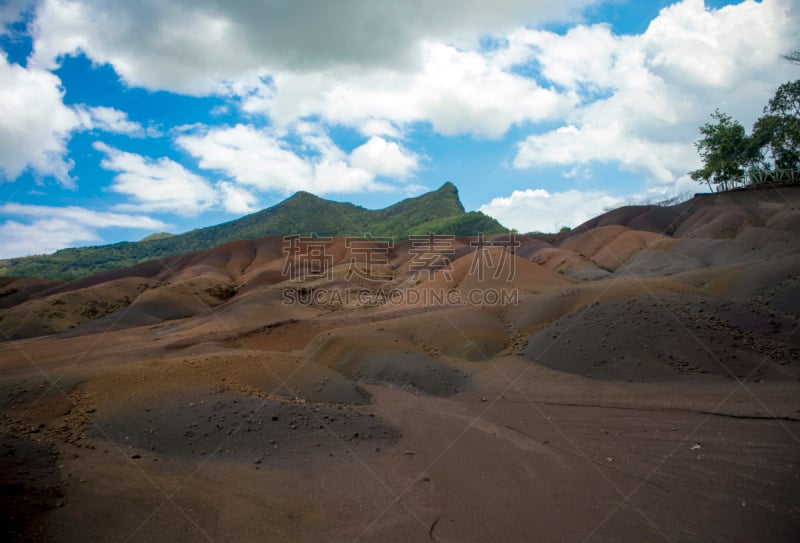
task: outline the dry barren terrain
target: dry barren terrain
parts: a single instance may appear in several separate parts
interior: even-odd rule
[[[615,210],[561,235],[437,237],[392,243],[269,239],[239,242],[67,283],[0,277],[0,530],[21,541],[688,541],[705,542],[797,541],[800,527],[800,188],[705,195],[674,207],[636,206]]]

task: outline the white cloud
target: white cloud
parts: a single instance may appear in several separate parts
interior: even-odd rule
[[[82,129],[89,130],[96,129],[113,133],[125,134],[134,137],[142,137],[146,134],[144,128],[138,123],[129,120],[126,113],[115,108],[99,106],[97,107],[88,107],[83,105],[75,108],[76,113],[80,116]]]
[[[599,214],[606,208],[621,205],[623,200],[601,192],[584,192],[576,190],[551,193],[543,189],[528,189],[523,191],[514,190],[509,197],[499,197],[482,206],[479,210],[495,218],[504,225],[522,232],[556,232],[563,226],[574,227]]]
[[[243,112],[267,115],[282,127],[315,114],[328,121],[358,128],[363,134],[396,137],[398,128],[410,122],[430,122],[442,134],[468,133],[493,138],[502,136],[512,124],[554,119],[563,114],[575,103],[575,97],[538,86],[534,80],[507,71],[502,55],[480,49],[479,37],[510,31],[518,25],[575,16],[581,8],[597,0],[544,1],[500,0],[489,5],[477,0],[453,0],[362,3],[356,0],[346,0],[335,4],[294,2],[288,4],[240,2],[204,3],[144,1],[110,5],[100,1],[46,0],[38,12],[35,28],[35,46],[32,63],[52,69],[63,56],[82,52],[98,63],[109,63],[129,85],[196,95],[219,94],[239,97]],[[316,15],[308,19],[309,9]]]
[[[785,0],[748,1],[716,10],[706,10],[701,0],[685,0],[662,10],[642,35],[614,36],[606,25],[573,28],[565,35],[533,30],[517,31],[512,37],[508,55],[514,57],[510,62],[525,58],[526,47],[534,55],[544,77],[583,97],[582,104],[565,117],[565,125],[549,132],[530,135],[519,144],[514,164],[518,168],[554,164],[574,167],[594,161],[619,164],[623,169],[643,174],[646,179],[657,184],[677,184],[686,172],[697,167],[698,159],[692,143],[698,136],[698,127],[717,106],[739,119],[747,126],[755,120],[774,87],[797,76],[780,55],[795,46],[798,14],[792,3]]]
[[[359,129],[363,135],[368,137],[375,136],[388,137],[397,139],[401,137],[401,131],[391,122],[384,119],[367,119],[360,123]]]
[[[166,224],[146,216],[93,211],[85,208],[43,206],[10,203],[0,206],[0,214],[17,216],[34,218],[28,225],[11,219],[0,225],[0,258],[9,258],[34,254],[44,254],[66,247],[102,241],[95,229],[115,227],[138,228],[148,230],[161,230],[167,228]]]
[[[212,129],[202,133],[196,133],[178,136],[176,142],[197,159],[200,167],[209,170],[221,171],[241,184],[263,191],[273,190],[288,191],[310,189],[309,180],[313,173],[312,167],[282,144],[278,138],[249,126],[238,125],[234,127]]]
[[[2,4],[0,4],[0,36],[5,32],[3,26],[17,21],[28,8],[33,4],[33,0],[4,0]]]
[[[53,66],[62,56],[82,51],[98,63],[109,63],[130,85],[195,94],[214,92],[225,81],[236,80],[260,71],[316,72],[339,66],[353,66],[362,69],[393,66],[402,71],[413,71],[419,63],[419,45],[426,41],[472,45],[483,35],[504,33],[519,25],[566,19],[577,16],[582,8],[597,0],[499,0],[489,3],[479,0],[409,0],[402,2],[363,2],[359,0],[320,2],[313,0],[252,2],[248,0],[220,0],[198,3],[191,0],[142,0],[110,3],[100,0],[45,0],[37,12],[34,61],[44,66]]]
[[[51,68],[65,55],[84,52],[97,63],[110,63],[129,85],[200,95],[216,93],[237,98],[244,113],[265,115],[282,129],[312,117],[358,129],[364,136],[400,139],[410,123],[427,122],[440,134],[469,134],[496,139],[515,126],[554,120],[575,128],[573,162],[554,162],[572,167],[593,160],[617,162],[658,182],[669,182],[693,166],[696,155],[691,144],[711,105],[718,105],[747,124],[753,121],[771,88],[793,76],[779,55],[794,47],[798,19],[790,0],[747,1],[718,10],[705,10],[702,0],[685,0],[662,10],[642,35],[616,36],[609,25],[576,26],[564,35],[533,29],[538,22],[573,17],[594,0],[545,1],[501,0],[491,3],[453,0],[362,3],[357,0],[328,3],[219,1],[203,2],[142,0],[134,4],[109,4],[95,0],[44,0],[36,17],[33,63]],[[555,163],[538,149],[551,150],[555,146],[539,138],[520,147],[517,167]],[[612,121],[617,123],[613,141],[585,157],[581,154]],[[498,48],[481,49],[479,37],[498,37]],[[544,137],[564,144],[563,134],[553,131]],[[348,170],[349,184],[365,179]],[[618,148],[630,145],[636,150],[627,154]]]
[[[415,122],[430,122],[438,133],[450,135],[466,133],[493,138],[501,137],[513,124],[557,119],[566,114],[576,101],[574,93],[561,93],[541,87],[534,80],[509,72],[503,64],[503,59],[490,52],[463,50],[441,43],[425,43],[420,46],[420,66],[415,72],[402,72],[392,69],[355,70],[350,67],[333,68],[322,72],[277,72],[269,84],[259,81],[254,83],[251,92],[240,90],[245,95],[243,109],[251,113],[262,112],[283,127],[300,118],[316,114],[331,122],[355,127],[365,134],[380,135],[381,129],[391,136],[387,127],[397,128]]]
[[[9,258],[39,254],[47,254],[66,247],[70,247],[100,241],[99,236],[92,230],[82,225],[79,225],[63,219],[45,219],[29,224],[24,224],[10,220],[0,225],[0,258]]]
[[[52,176],[64,187],[75,188],[75,182],[69,174],[74,162],[67,157],[67,145],[74,131],[96,129],[133,136],[144,136],[144,129],[137,123],[131,122],[124,112],[110,107],[66,106],[63,102],[63,89],[59,78],[48,71],[36,68],[26,68],[17,64],[9,63],[4,53],[0,50],[0,180],[14,180],[29,168],[38,176]]]
[[[726,92],[754,76],[769,76],[779,60],[776,56],[786,52],[785,45],[796,46],[797,26],[796,14],[790,2],[768,0],[760,4],[752,1],[724,7],[716,11],[705,10],[701,0],[686,0],[663,9],[657,18],[652,21],[641,40],[653,72],[666,80],[686,86],[716,87]]]
[[[566,88],[578,90],[583,85],[589,85],[588,92],[615,86],[615,82],[613,69],[622,38],[614,35],[608,24],[597,24],[590,26],[580,25],[572,28],[564,35],[552,32],[528,29],[519,29],[510,34],[508,49],[498,53],[504,65],[509,66],[524,64],[533,60],[538,64],[542,75],[548,80]]]
[[[619,122],[611,121],[606,126],[600,127],[592,125],[580,127],[570,125],[545,134],[529,136],[520,144],[513,165],[518,168],[524,168],[539,164],[554,164],[563,165],[584,164],[593,161],[618,163],[623,169],[646,174],[653,180],[664,183],[671,182],[681,173],[694,167],[698,159],[691,145],[687,146],[681,143],[665,143],[650,141],[627,133]]]
[[[380,137],[374,136],[364,144],[353,150],[351,154],[351,162],[355,167],[370,171],[379,176],[384,176],[399,179],[405,179],[415,172],[419,166],[417,156],[395,142],[386,140]]]
[[[377,176],[388,176],[400,179],[410,176],[416,168],[418,160],[414,154],[396,143],[379,138],[372,138],[349,156],[335,144],[320,126],[312,123],[302,122],[293,127],[293,132],[300,140],[300,148],[295,152],[278,133],[272,130],[261,130],[249,125],[216,128],[179,135],[177,144],[196,157],[201,168],[221,172],[238,183],[259,191],[278,191],[287,194],[301,189],[315,194],[344,193],[391,189],[389,185],[376,181]]]
[[[134,215],[96,211],[74,206],[61,207],[49,206],[29,205],[13,203],[8,203],[0,206],[0,213],[17,216],[25,216],[39,218],[58,218],[82,225],[96,228],[119,227],[150,229],[162,229],[168,227],[164,222],[142,215]]]
[[[577,165],[569,170],[562,172],[562,177],[569,179],[589,179],[592,177],[592,173],[590,169],[582,166]]]
[[[795,47],[799,13],[791,0],[750,0],[718,10],[706,10],[701,0],[684,0],[662,10],[641,35],[615,35],[608,24],[573,26],[565,35],[534,29],[543,21],[571,18],[596,0],[480,0],[369,2],[139,0],[136,3],[107,3],[100,0],[42,0],[33,26],[34,50],[27,73],[50,76],[47,85],[56,90],[55,110],[68,111],[65,121],[56,124],[50,117],[25,151],[40,160],[4,149],[0,142],[0,166],[9,178],[29,165],[68,184],[69,162],[63,157],[66,139],[81,119],[69,121],[69,109],[62,106],[58,89],[59,80],[39,68],[53,68],[67,55],[85,53],[96,64],[109,63],[128,85],[198,95],[218,94],[230,98],[246,115],[266,115],[273,130],[243,125],[216,128],[190,127],[177,136],[177,143],[195,157],[202,168],[224,173],[226,181],[215,186],[166,159],[141,159],[139,170],[158,169],[174,186],[200,186],[200,196],[182,207],[183,213],[196,213],[216,202],[230,209],[250,209],[256,192],[308,190],[320,194],[386,189],[381,177],[406,180],[419,169],[420,157],[399,143],[412,124],[422,123],[440,134],[501,138],[511,127],[528,127],[544,121],[562,126],[544,133],[533,133],[518,144],[514,166],[563,165],[566,177],[581,176],[592,161],[617,165],[622,169],[642,174],[652,185],[673,186],[698,161],[693,144],[698,128],[716,105],[748,125],[758,114],[771,89],[796,75],[779,55]],[[142,190],[155,179],[119,182],[114,187],[127,190],[141,209],[167,209],[176,202],[174,189],[165,188],[165,194],[150,197]],[[92,127],[132,135],[142,134],[121,110],[86,108]],[[342,125],[357,129],[368,141],[348,155],[319,126]],[[482,47],[479,38],[496,38],[496,47]]]
[[[149,211],[172,212],[187,216],[195,215],[211,207],[216,203],[218,196],[213,186],[205,179],[189,171],[179,164],[167,158],[153,159],[113,148],[101,142],[95,142],[94,148],[106,154],[100,165],[105,169],[118,172],[111,187],[113,191],[129,196],[134,202],[115,206],[122,211]]]
[[[221,104],[213,107],[209,112],[210,115],[215,116],[227,115],[230,111],[229,105]]]
[[[66,157],[66,144],[71,133],[81,125],[78,115],[62,103],[63,92],[60,79],[47,71],[33,68],[29,69],[8,62],[4,53],[0,52],[0,178],[14,180],[28,168],[32,168],[38,173],[45,176],[51,175],[65,187],[73,187],[74,183],[69,174],[72,164]]]
[[[256,196],[247,190],[230,182],[222,181],[217,184],[217,188],[219,192],[223,207],[227,211],[231,213],[242,214],[250,213],[258,209],[258,200]]]
[[[236,27],[222,15],[215,14],[214,10],[204,11],[194,5],[140,0],[134,3],[97,1],[45,0],[38,9],[34,27],[34,50],[31,62],[49,69],[55,67],[63,56],[83,52],[99,64],[110,63],[126,83],[154,90],[163,89],[192,94],[206,94],[215,91],[222,81],[244,72],[255,62]]]

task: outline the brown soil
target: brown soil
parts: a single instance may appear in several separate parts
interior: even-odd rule
[[[373,274],[392,280],[347,276],[353,252],[338,238],[330,249],[332,276],[287,282],[280,238],[244,241],[67,284],[15,278],[0,280],[0,528],[10,541],[685,541],[708,542],[794,541],[800,537],[800,232],[797,191],[788,189],[779,195],[766,191],[697,199],[671,208],[633,206],[595,218],[568,235],[520,236],[514,256],[496,248],[479,255],[468,237],[454,240],[452,266],[417,267],[409,242],[400,242]],[[468,300],[470,292],[514,291],[514,301]],[[477,277],[476,257],[498,266]],[[457,294],[443,299],[408,296],[434,291]]]

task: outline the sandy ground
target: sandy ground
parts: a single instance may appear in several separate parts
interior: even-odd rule
[[[14,541],[680,541],[712,542],[795,541],[800,535],[800,224],[795,191],[699,198],[675,208],[628,208],[593,220],[568,235],[524,238],[510,260],[495,248],[489,261],[505,263],[484,278],[475,276],[473,238],[456,238],[452,265],[419,273],[407,243],[398,245],[374,274],[394,277],[389,285],[346,276],[352,253],[337,239],[331,277],[292,283],[285,280],[279,239],[240,242],[150,266],[114,272],[72,284],[3,278],[0,289],[0,495],[0,529]],[[421,292],[443,289],[460,292],[512,289],[519,297],[512,303],[401,300],[381,303],[381,288]],[[348,305],[328,298],[286,305],[281,297],[358,290],[370,293]]]

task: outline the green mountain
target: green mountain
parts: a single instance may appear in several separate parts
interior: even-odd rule
[[[229,222],[176,235],[161,234],[149,236],[141,241],[61,250],[49,255],[31,256],[0,261],[0,275],[28,276],[71,280],[107,270],[132,266],[141,262],[209,248],[231,241],[277,235],[316,233],[321,236],[358,236],[368,233],[374,236],[391,237],[397,240],[411,236],[431,233],[465,235],[502,233],[509,231],[495,220],[479,212],[466,212],[459,198],[457,188],[448,181],[437,190],[398,203],[380,210],[371,210],[352,204],[326,200],[305,192],[299,192],[274,206]]]

